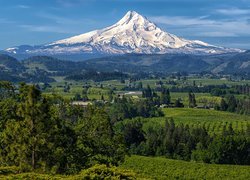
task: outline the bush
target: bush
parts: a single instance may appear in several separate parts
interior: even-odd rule
[[[0,167],[0,175],[2,175],[15,174],[19,173],[20,169],[19,168],[14,166],[9,166],[11,167]]]
[[[132,179],[136,179],[135,173],[129,170],[127,170],[112,166],[110,167],[105,166],[107,165],[96,165],[88,169],[84,170],[82,170],[80,174],[81,178],[86,179],[128,179],[128,180]]]

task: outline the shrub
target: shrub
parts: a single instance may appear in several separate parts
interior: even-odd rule
[[[86,179],[126,179],[130,180],[132,179],[136,179],[135,173],[129,170],[127,170],[116,167],[113,166],[109,167],[105,165],[96,165],[88,169],[84,170],[82,170],[80,174],[81,178]]]
[[[20,170],[18,167],[12,166],[8,166],[10,167],[0,167],[0,175],[17,174]]]

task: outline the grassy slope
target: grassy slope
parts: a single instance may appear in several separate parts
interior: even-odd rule
[[[205,126],[211,134],[212,133],[217,133],[221,131],[223,127],[223,125],[229,125],[229,123],[232,123],[234,130],[245,130],[247,126],[247,124],[250,124],[250,116],[239,115],[239,114],[220,111],[202,109],[182,108],[165,108],[163,109],[165,116],[165,117],[151,118],[144,119],[144,126],[145,128],[152,125],[155,126],[160,124],[163,125],[165,121],[166,117],[170,117],[172,117],[177,124],[181,123],[190,125],[191,126]]]
[[[205,164],[202,163],[188,162],[177,160],[172,160],[164,158],[158,157],[131,156],[127,158],[125,162],[121,167],[128,169],[130,169],[139,174],[139,177],[146,177],[150,179],[250,179],[250,166],[223,165]]]

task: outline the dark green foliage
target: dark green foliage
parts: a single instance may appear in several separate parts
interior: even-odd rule
[[[108,108],[108,112],[111,118],[111,120],[113,123],[123,120],[127,118],[131,118],[139,116],[144,117],[156,117],[163,116],[163,114],[161,110],[155,106],[154,102],[151,101],[147,99],[144,99],[134,102],[131,99],[123,97],[121,98],[115,98],[113,103]]]
[[[96,165],[88,169],[81,171],[79,178],[88,179],[125,179],[129,180],[136,179],[136,177],[135,173],[129,170],[127,170],[115,167],[108,167],[105,165]]]
[[[73,99],[74,101],[78,101],[82,100],[81,95],[78,93],[76,93]]]
[[[0,167],[0,177],[1,175],[16,174],[20,172],[20,169],[17,167],[13,166],[10,166],[6,167]]]
[[[224,99],[222,99],[221,102],[220,106],[220,110],[225,111],[227,110],[228,106],[228,105]]]
[[[247,97],[243,99],[237,99],[234,95],[230,95],[226,97],[226,101],[223,97],[221,100],[221,101],[220,105],[215,109],[223,111],[235,112],[241,114],[249,115],[250,113],[250,101],[249,97]]]
[[[208,163],[227,164],[249,164],[250,160],[249,149],[250,146],[249,137],[245,132],[234,132],[232,127],[233,126],[229,124],[228,128],[224,127],[222,134],[215,135],[213,136],[209,135],[205,128],[184,126],[183,124],[175,125],[173,119],[169,119],[171,120],[166,120],[165,127],[154,127],[150,126],[143,132],[141,132],[141,126],[139,126],[138,122],[134,123],[126,123],[127,127],[131,130],[138,129],[134,138],[130,138],[127,142],[127,146],[130,146],[133,153],[136,154],[150,156],[164,156],[170,158],[186,160],[191,160],[200,161]],[[138,134],[144,136],[139,144],[138,138]],[[123,130],[126,136],[129,132],[125,129]]]
[[[163,88],[161,89],[160,100],[160,104],[165,104],[169,105],[171,101],[171,99],[169,89]]]
[[[22,84],[19,90],[20,92],[19,96],[21,101],[17,104],[16,117],[7,121],[5,125],[4,129],[1,134],[2,140],[2,145],[4,148],[1,152],[2,157],[3,157],[2,161],[10,164],[11,165],[15,165],[27,170],[31,168],[34,169],[39,168],[42,166],[46,167],[47,161],[46,157],[42,154],[49,154],[51,149],[49,147],[53,144],[52,135],[54,131],[55,122],[52,120],[50,112],[50,106],[47,100],[41,96],[40,91],[33,86],[29,86]]]
[[[147,84],[147,88],[145,88],[142,92],[142,97],[147,98],[153,98],[153,92],[150,86],[148,85]]]
[[[144,133],[142,129],[143,123],[139,120],[141,119],[137,119],[122,125],[121,131],[123,132],[125,142],[127,147],[130,148],[134,146],[138,146],[141,142],[145,140]]]
[[[213,90],[212,88],[211,95],[216,96],[220,96],[225,94],[225,90],[224,92],[223,89],[218,88],[214,88]]]
[[[125,153],[125,147],[121,136],[115,134],[108,114],[102,109],[94,107],[89,107],[85,109],[77,106],[72,106],[68,104],[63,100],[57,97],[48,97],[42,96],[41,92],[33,85],[27,85],[23,83],[19,87],[19,91],[14,95],[8,91],[13,86],[4,86],[1,91],[6,92],[0,102],[0,148],[0,165],[17,166],[23,171],[38,170],[43,172],[62,173],[75,173],[84,168],[89,167],[97,163],[116,165],[123,161]]]
[[[79,120],[75,128],[75,130],[77,137],[77,145],[78,159],[79,163],[83,163],[82,166],[89,166],[97,163],[106,164],[113,164],[117,165],[117,164],[124,159],[123,143],[120,139],[120,137],[115,135],[112,128],[110,120],[108,114],[104,110],[100,109],[95,109],[91,107],[87,107],[85,115],[86,114],[84,118]]]
[[[237,102],[236,98],[232,95],[231,95],[227,98],[228,100],[228,106],[227,111],[231,112],[235,112],[235,111],[237,107]]]
[[[192,108],[196,107],[196,103],[195,94],[190,92],[189,92],[188,96],[189,94],[189,107]]]
[[[177,107],[184,107],[184,105],[178,97],[177,101],[176,99],[175,102],[174,106]]]
[[[18,168],[16,167],[0,167],[0,179],[29,179],[36,180],[59,179],[66,179],[70,180],[83,179],[93,180],[98,179],[126,179],[130,180],[138,178],[137,177],[137,175],[132,170],[128,170],[123,168],[112,166],[102,165],[98,165],[98,164],[86,169],[80,171],[80,173],[72,175],[64,175],[46,174],[39,172],[29,172],[24,173],[20,172]]]

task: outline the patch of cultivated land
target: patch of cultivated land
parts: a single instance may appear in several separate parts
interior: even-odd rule
[[[152,179],[214,179],[242,179],[240,180],[246,179],[250,179],[250,166],[226,165],[205,164],[203,163],[189,162],[178,160],[173,160],[160,157],[152,157],[134,156],[130,156],[132,157],[127,157],[125,163],[122,164],[121,167],[132,170],[137,173],[139,177],[143,178]]]
[[[233,129],[237,131],[245,130],[247,128],[247,124],[250,124],[250,116],[241,115],[239,114],[220,111],[203,109],[183,108],[165,108],[163,109],[162,109],[165,115],[164,117],[152,118],[148,118],[143,120],[145,126],[149,126],[155,124],[161,124],[163,125],[167,117],[168,118],[173,118],[177,125],[181,123],[185,124],[184,125],[188,124],[189,126],[196,127],[203,127],[203,126],[207,129],[209,133],[219,133],[223,130],[223,126],[226,125],[227,128],[231,122],[232,123]]]

